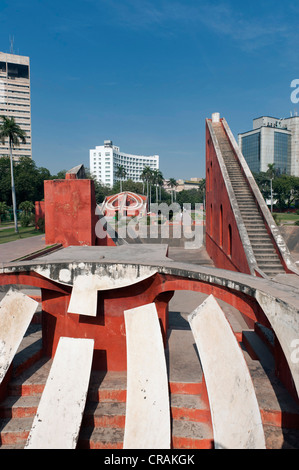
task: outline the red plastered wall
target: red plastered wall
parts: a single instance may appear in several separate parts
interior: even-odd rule
[[[52,180],[44,182],[45,204],[45,239],[47,245],[61,243],[65,246],[74,245],[95,245],[95,231],[94,229],[96,220],[95,211],[96,203],[95,198],[94,181],[86,179],[67,179],[63,180]]]
[[[206,248],[209,255],[216,267],[250,274],[250,271],[245,253],[233,211],[231,207],[230,200],[219,164],[208,126],[206,123]]]

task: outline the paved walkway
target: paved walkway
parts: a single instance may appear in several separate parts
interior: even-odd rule
[[[39,235],[23,239],[21,239],[6,243],[0,245],[0,263],[7,263],[35,252],[42,249],[46,248],[45,239],[45,234]]]

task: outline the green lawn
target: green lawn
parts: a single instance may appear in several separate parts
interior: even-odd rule
[[[291,222],[293,223],[299,220],[299,215],[294,213],[276,213],[278,218],[282,223],[285,222]]]
[[[19,232],[18,234],[16,233],[14,228],[11,228],[0,230],[0,244],[1,244],[17,240],[35,236],[43,234],[44,233],[40,231],[35,229],[35,227],[19,227]]]

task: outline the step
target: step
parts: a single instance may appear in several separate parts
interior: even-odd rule
[[[172,427],[172,448],[177,449],[213,449],[214,447],[212,426],[206,423],[201,423],[192,421],[188,421],[183,419],[184,420],[173,420]]]
[[[14,377],[18,376],[29,367],[39,360],[42,356],[42,337],[41,324],[37,323],[31,323],[29,326],[13,360],[13,371],[12,373]]]
[[[77,449],[122,449],[123,447],[124,429],[116,427],[111,428],[107,427],[97,428],[92,426],[81,428],[78,440]]]
[[[264,226],[259,226],[259,224],[252,224],[245,223],[246,228],[248,233],[257,234],[267,235],[269,238],[269,234],[268,232]]]
[[[202,391],[202,380],[203,374],[194,343],[193,335],[190,328],[185,330],[175,329],[170,329],[168,336],[168,346],[165,351],[167,364],[170,390],[171,393],[179,393],[200,394]]]
[[[41,395],[36,395],[34,396],[8,396],[0,405],[0,418],[23,418],[34,417],[36,413],[40,399]]]
[[[265,268],[261,267],[260,268],[268,277],[273,278],[277,275],[279,274],[283,274],[286,272],[282,269],[277,269],[273,268],[269,269],[268,267],[268,269],[264,267]]]
[[[244,220],[244,224],[247,230],[247,231],[251,231],[252,233],[255,231],[261,231],[269,237],[269,235],[266,229],[265,228],[260,226],[258,222],[250,221],[251,222],[245,221]]]
[[[252,332],[251,337],[247,336],[248,343],[250,343],[250,348],[243,343],[241,343],[245,360],[249,369],[255,390],[264,426],[268,426],[283,427],[291,429],[299,430],[299,406],[284,387],[276,376],[273,364],[274,360],[266,345],[256,339]],[[299,440],[297,444],[299,449]],[[250,351],[248,353],[247,346]]]
[[[295,429],[280,428],[275,426],[264,426],[264,431],[266,443],[266,449],[272,450],[281,449],[285,450],[298,449],[299,435],[299,431]]]
[[[99,402],[103,401],[108,402],[116,402],[114,401],[122,402],[126,402],[126,372],[108,371],[109,372],[101,371],[92,371],[90,379],[89,388],[87,398],[90,401]]]
[[[186,419],[191,421],[207,423],[211,423],[211,418],[210,411],[208,405],[205,400],[201,399],[201,395],[195,394],[196,395],[188,394],[170,394],[171,413],[172,419],[178,420],[179,419]]]
[[[268,263],[264,260],[258,263],[259,267],[263,270],[266,270],[270,272],[279,270],[284,271],[284,270],[280,262],[275,262],[272,260],[271,259]]]
[[[253,208],[257,210],[258,210],[258,208],[255,202],[250,200],[246,200],[244,201],[240,201],[239,205],[243,208]]]
[[[257,334],[254,330],[243,330],[242,335],[242,342],[246,348],[252,359],[256,360],[258,359],[263,366],[265,370],[275,370],[275,361],[273,355],[265,344],[262,340]]]
[[[35,396],[39,395],[43,392],[50,369],[52,363],[51,359],[43,357],[32,366],[21,374],[16,377],[12,379],[8,386],[8,393],[13,396]]]
[[[261,217],[256,214],[244,214],[242,217],[245,223],[255,223],[262,224],[264,223],[262,217]]]
[[[254,238],[251,242],[251,245],[257,249],[264,250],[262,249],[274,250],[273,244],[271,242],[269,238],[261,245],[258,241],[255,241]]]
[[[234,189],[235,195],[238,197],[236,198],[243,197],[252,197],[252,194],[250,190],[246,189],[246,187],[243,188],[241,187]]]
[[[12,445],[14,446],[17,445],[24,448],[27,439],[34,419],[34,417],[25,417],[23,418],[16,418],[12,419],[8,418],[1,420],[1,427],[0,438],[1,446]]]
[[[251,233],[250,235],[249,233],[249,237],[252,241],[252,243],[257,243],[261,242],[265,243],[269,241],[270,243],[270,239],[268,234],[255,234]]]
[[[96,428],[102,427],[107,428],[107,427],[116,428],[124,428],[125,426],[126,402],[119,402],[115,401],[111,402],[93,402],[87,401],[82,422],[82,427],[90,427],[92,426]]]
[[[278,260],[280,261],[278,256],[275,252],[259,251],[261,252],[255,251],[255,255],[257,259],[274,260]]]

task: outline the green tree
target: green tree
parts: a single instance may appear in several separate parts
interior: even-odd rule
[[[19,208],[24,214],[29,215],[33,212],[35,208],[34,204],[30,201],[22,201],[24,202],[20,203]]]
[[[265,200],[269,198],[270,196],[269,180],[268,176],[266,172],[260,172],[258,173],[253,173],[254,178]]]
[[[17,199],[22,202],[25,201],[30,201],[33,203],[44,198],[44,181],[52,179],[51,174],[46,168],[42,167],[37,167],[35,163],[31,158],[27,157],[22,157],[19,161],[15,168],[15,183]]]
[[[7,214],[9,209],[8,208],[7,204],[4,202],[0,202],[0,224],[1,222],[1,218]]]
[[[10,162],[10,158],[5,156],[0,158],[0,200],[4,202],[9,206],[13,205],[12,204],[11,183]]]
[[[19,127],[16,123],[13,117],[12,118],[2,115],[0,118],[2,121],[0,125],[0,139],[3,145],[8,138],[10,153],[10,158],[11,180],[11,185],[13,208],[15,228],[15,232],[19,232],[18,228],[17,217],[17,212],[16,197],[14,180],[13,165],[13,148],[21,143],[26,144],[26,132]]]
[[[164,180],[162,172],[158,169],[156,169],[152,171],[152,180],[156,190],[156,201],[157,203],[159,199],[161,199],[161,188],[163,184]],[[158,190],[160,194],[160,197],[158,195]],[[160,188],[160,192],[159,190]]]
[[[203,193],[198,190],[198,189],[194,188],[186,190],[183,190],[179,192],[177,197],[177,201],[181,206],[183,209],[183,205],[189,203],[187,204],[191,204],[191,208],[195,210],[195,204],[202,203],[203,201]]]
[[[142,181],[146,182],[147,190],[147,197],[149,200],[149,205],[150,207],[151,193],[151,185],[153,174],[153,170],[148,166],[144,166],[140,176],[142,180]]]
[[[63,169],[64,170],[60,170],[56,175],[52,175],[51,178],[52,179],[65,179],[66,174],[67,170]]]
[[[289,175],[285,175],[285,174],[275,178],[273,182],[273,191],[277,200],[276,204],[278,208],[282,209],[289,209],[299,203],[299,177]]]
[[[125,179],[127,175],[127,172],[124,166],[123,165],[119,165],[117,166],[116,177],[119,179],[120,183],[120,192],[122,192],[122,183],[123,179]]]
[[[34,213],[35,205],[30,201],[24,201],[19,205],[19,209],[22,211],[20,219],[21,225],[23,227],[25,227],[34,222],[34,216],[33,211]]]
[[[174,199],[175,201],[176,199],[176,192],[174,190],[178,185],[178,184],[175,178],[170,178],[168,184],[168,185],[171,189],[172,199],[172,203]]]

